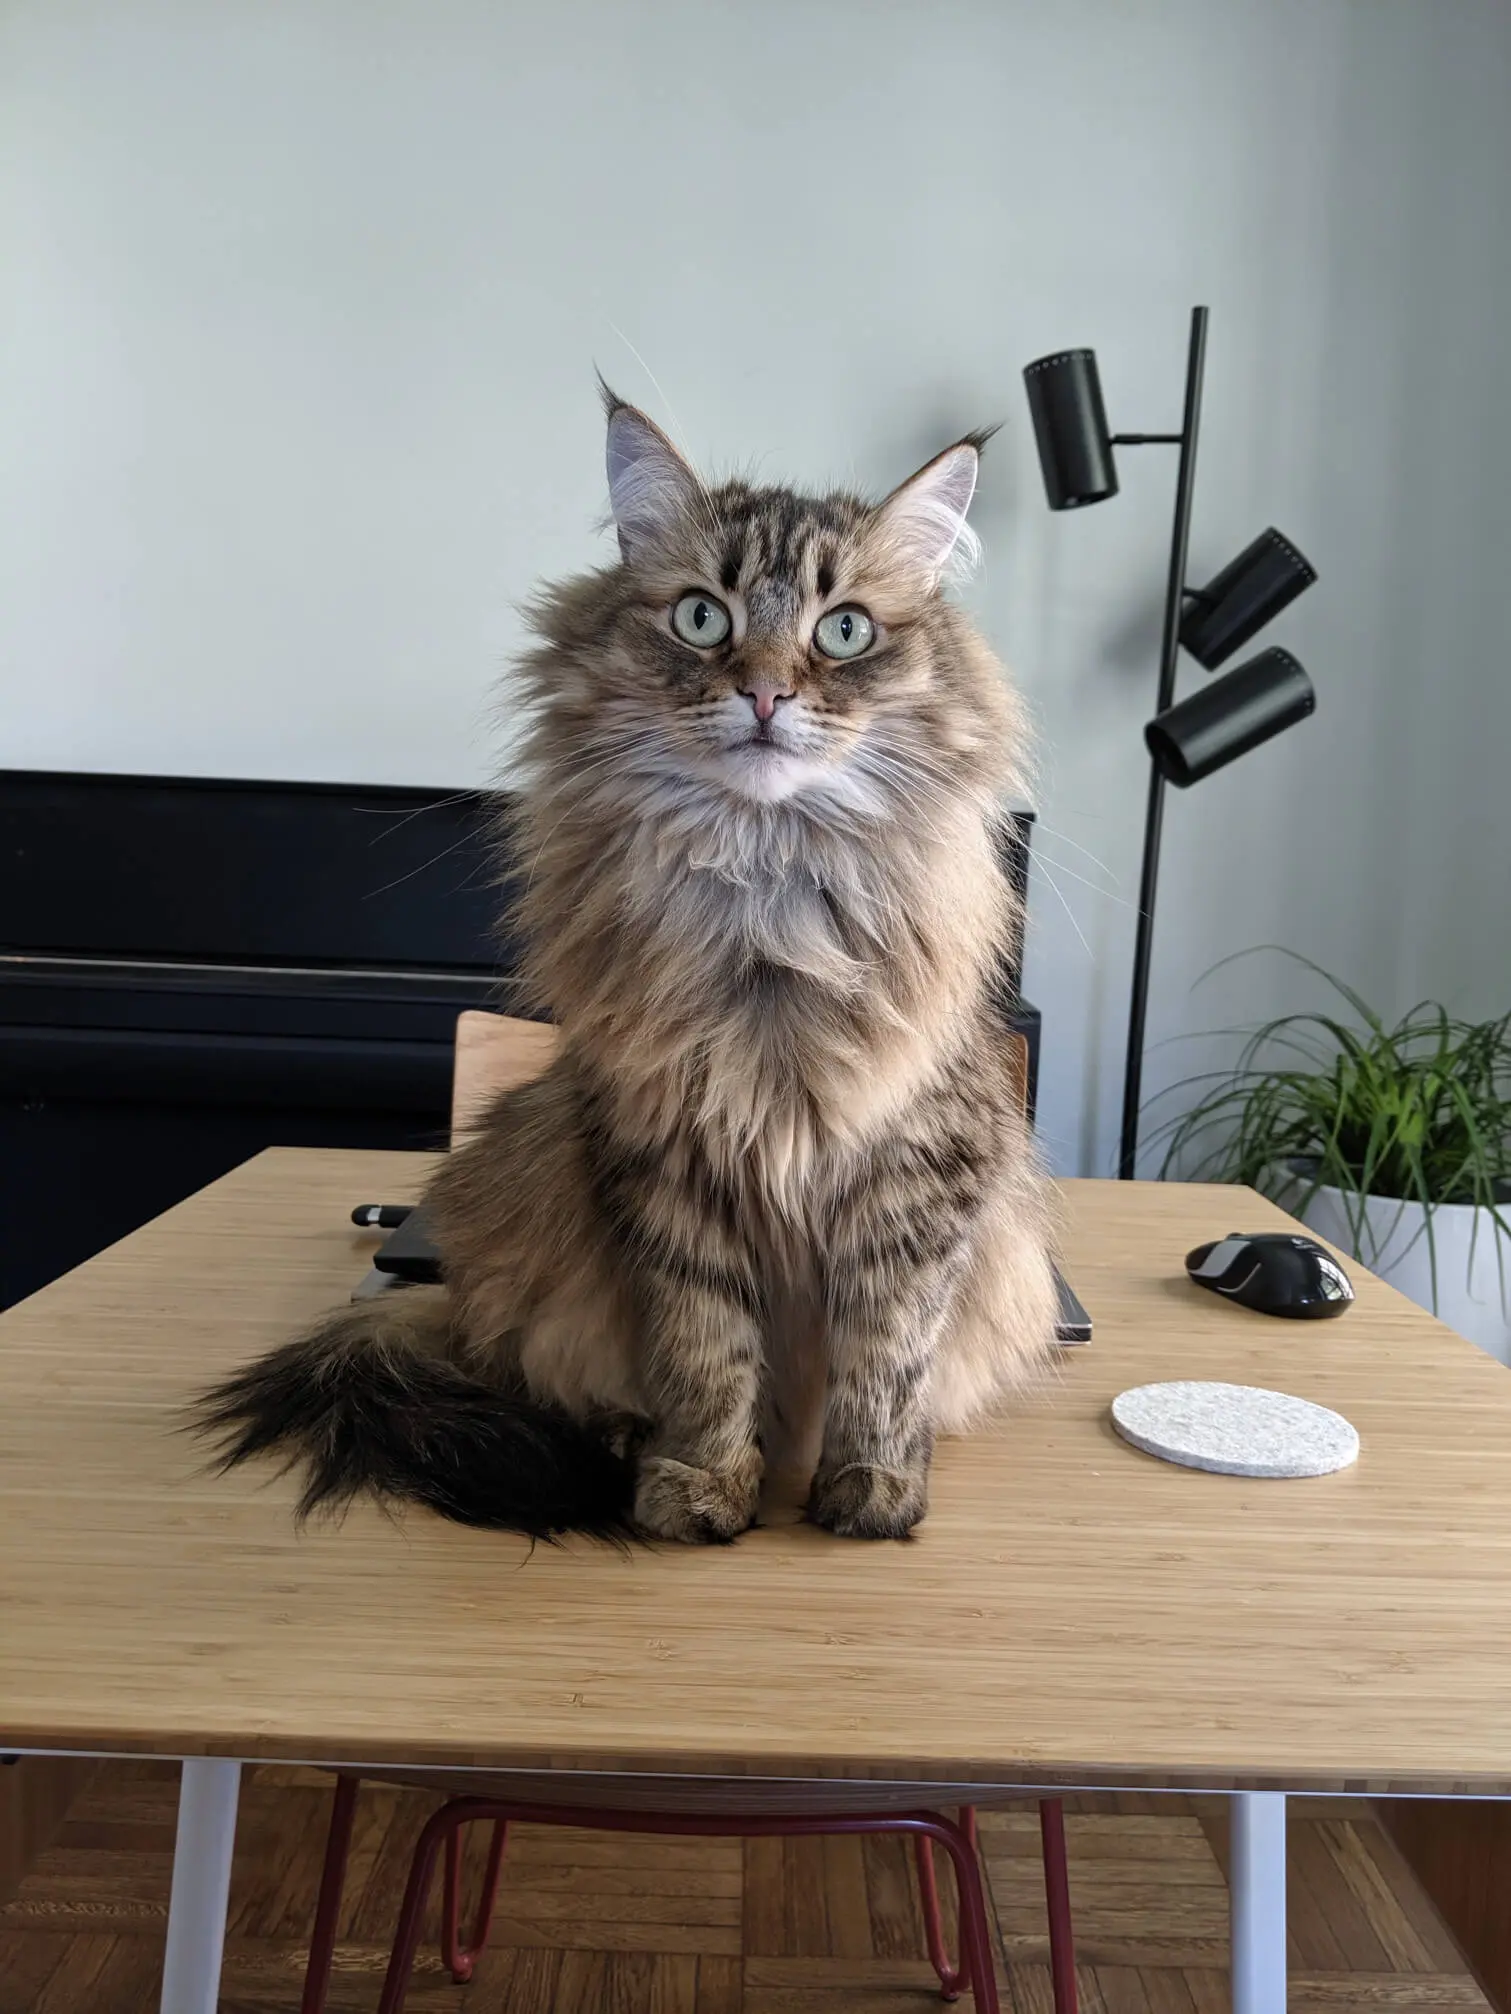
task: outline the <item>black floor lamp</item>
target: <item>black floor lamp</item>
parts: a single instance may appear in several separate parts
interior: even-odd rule
[[[1182,645],[1208,671],[1214,670],[1317,578],[1311,564],[1274,528],[1267,529],[1201,590],[1185,584],[1209,311],[1200,305],[1192,310],[1182,427],[1176,434],[1109,434],[1095,355],[1089,348],[1064,351],[1036,360],[1024,373],[1049,506],[1057,512],[1107,500],[1119,490],[1113,447],[1169,444],[1180,448],[1161,647],[1156,715],[1144,729],[1151,760],[1138,907],[1119,1156],[1119,1177],[1135,1175],[1147,999],[1165,784],[1188,787],[1312,712],[1316,698],[1304,669],[1290,653],[1272,646],[1179,704],[1174,703],[1179,650]]]

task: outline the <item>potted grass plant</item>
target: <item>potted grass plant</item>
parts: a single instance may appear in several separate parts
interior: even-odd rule
[[[1345,1006],[1346,1016],[1303,1012],[1279,1017],[1250,1032],[1232,1069],[1188,1079],[1160,1096],[1191,1101],[1154,1133],[1164,1144],[1163,1176],[1250,1183],[1498,1358],[1511,1364],[1511,1013],[1491,1022],[1468,1023],[1427,1001],[1389,1026],[1356,992],[1306,959],[1297,960],[1325,981]]]

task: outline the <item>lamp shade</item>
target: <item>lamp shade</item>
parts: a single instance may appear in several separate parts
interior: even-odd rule
[[[1057,512],[1104,500],[1118,493],[1118,482],[1094,350],[1077,348],[1041,358],[1025,368],[1024,377],[1049,507]]]
[[[1215,669],[1318,578],[1315,570],[1295,546],[1272,526],[1257,537],[1196,596],[1182,618],[1180,633],[1181,644],[1208,670]]]
[[[1162,776],[1182,789],[1204,778],[1313,712],[1316,698],[1310,680],[1298,660],[1285,650],[1272,647],[1153,719],[1145,728],[1145,741]]]

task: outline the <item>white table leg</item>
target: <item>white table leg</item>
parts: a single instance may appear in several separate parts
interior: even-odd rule
[[[1286,1798],[1281,1793],[1237,1793],[1230,1801],[1230,1922],[1232,2001],[1234,2014],[1286,2014],[1287,1968],[1286,1889]]]
[[[216,2014],[238,1800],[240,1762],[213,1758],[190,1758],[183,1761],[160,2008],[162,2014]]]

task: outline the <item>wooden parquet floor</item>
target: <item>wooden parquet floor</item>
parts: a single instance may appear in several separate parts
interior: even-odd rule
[[[469,1987],[455,1987],[440,1970],[433,1935],[417,1969],[408,2006],[417,2014],[917,2014],[939,2004],[926,1960],[907,1847],[894,1841],[705,1841],[521,1830],[512,1844],[491,1947]],[[173,1838],[177,1772],[160,1764],[105,1764],[0,1919],[0,2014],[149,2014],[155,2009]],[[1223,1802],[1126,1796],[1072,1799],[1066,1825],[1085,2014],[1219,2014],[1228,2004]],[[1291,1805],[1291,2014],[1390,2014],[1390,2010],[1484,2010],[1486,2004],[1416,1885],[1365,1807],[1312,1801]],[[312,1772],[259,1769],[245,1778],[221,2008],[227,2014],[296,2010],[329,1805],[328,1780]],[[368,1786],[361,1797],[330,2009],[345,2014],[373,2008],[412,1843],[433,1799],[420,1792]],[[1035,1810],[1028,1806],[982,1817],[983,1849],[995,1911],[1004,2004],[1018,2014],[1051,2014]]]

